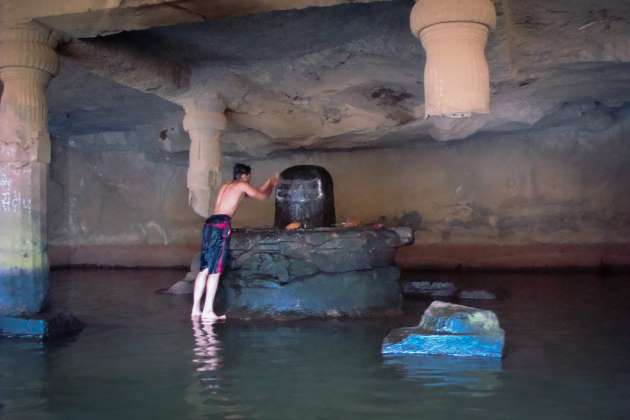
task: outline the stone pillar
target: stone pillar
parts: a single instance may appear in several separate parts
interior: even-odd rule
[[[213,193],[220,184],[221,156],[220,136],[226,125],[225,106],[222,100],[215,96],[204,96],[194,98],[183,102],[185,114],[183,122],[184,129],[188,132],[191,142],[189,154],[189,165],[187,177],[187,186],[189,190],[189,204],[197,214],[205,218],[209,216],[213,209]]]
[[[454,118],[467,117],[474,113],[490,113],[490,82],[488,65],[485,56],[485,48],[489,31],[496,26],[496,13],[493,2],[489,0],[417,0],[411,12],[410,26],[413,34],[421,40],[427,56],[424,74],[425,98],[425,117],[434,115]]]
[[[58,68],[58,59],[54,49],[59,40],[52,31],[36,23],[28,23],[0,29],[0,79],[3,83],[3,90],[0,102],[0,315],[27,315],[39,312],[46,299],[48,288],[48,273],[46,223],[46,201],[48,170],[50,159],[50,140],[47,128],[47,111],[46,88],[49,81],[56,73]]]

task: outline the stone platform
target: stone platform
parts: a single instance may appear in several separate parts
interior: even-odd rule
[[[275,230],[235,230],[231,242],[231,256],[228,270],[221,283],[216,308],[217,312],[225,312],[231,318],[267,318],[286,319],[310,317],[351,317],[381,315],[398,313],[401,300],[399,283],[400,271],[393,261],[396,249],[413,241],[413,232],[407,228],[369,228],[348,229],[326,228],[293,231]],[[198,270],[198,265],[184,279],[169,290],[173,293],[192,293],[192,282]]]

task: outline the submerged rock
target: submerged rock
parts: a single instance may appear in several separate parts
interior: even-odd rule
[[[72,315],[65,313],[59,313],[57,314],[42,314],[32,318],[14,317],[0,317],[0,337],[19,338],[52,339],[67,336],[74,335],[80,332],[86,326],[82,322]]]
[[[194,287],[194,282],[185,279],[179,281],[173,285],[168,289],[164,292],[168,294],[181,295],[192,294]]]
[[[403,293],[405,296],[418,297],[451,297],[456,295],[458,289],[452,282],[417,281],[412,282],[403,283]]]
[[[500,328],[497,316],[491,311],[443,302],[435,300],[424,313],[418,326],[398,329],[391,332],[384,340],[382,351],[386,354],[416,354],[439,355],[491,357],[502,358],[505,332]]]
[[[497,299],[496,295],[491,292],[483,290],[463,290],[458,293],[458,299],[477,300],[493,300]]]
[[[188,290],[182,285],[180,285],[181,282],[194,282],[194,281],[200,270],[200,263],[201,253],[196,253],[193,258],[190,265],[190,270],[180,282],[174,284],[168,291],[177,294],[185,294],[184,290]],[[192,289],[190,289],[189,293],[192,293]],[[182,286],[178,288],[178,285]],[[179,289],[179,292],[175,291]]]

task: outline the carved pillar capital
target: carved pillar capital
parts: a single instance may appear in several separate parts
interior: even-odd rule
[[[425,113],[427,117],[432,116],[462,117],[469,116],[473,113],[490,113],[490,82],[488,65],[485,56],[485,48],[489,31],[496,26],[496,12],[492,0],[417,0],[411,12],[410,25],[412,33],[420,39],[427,54],[424,76],[425,94]]]
[[[49,29],[42,25],[34,22],[14,25],[10,27],[0,28],[0,47],[2,51],[2,55],[0,55],[0,69],[15,67],[21,67],[40,70],[47,73],[52,77],[58,72],[58,58],[55,49],[59,41],[59,36],[53,30]]]
[[[30,22],[0,29],[0,77],[4,87],[0,105],[0,161],[28,162],[35,161],[50,163],[50,142],[47,126],[47,111],[46,88],[51,78],[55,76],[58,70],[58,57],[54,50],[59,40],[58,36],[51,30],[39,24]]]
[[[203,217],[208,217],[212,210],[212,192],[220,184],[221,154],[220,137],[221,131],[225,129],[227,122],[225,114],[225,104],[218,96],[210,95],[204,95],[181,101],[185,114],[183,122],[183,127],[188,133],[191,140],[189,155],[189,165],[187,177],[187,184],[189,191],[189,204],[197,214]]]
[[[222,98],[216,95],[201,95],[180,101],[185,113],[183,123],[185,131],[198,130],[224,130],[227,123],[227,120],[224,113],[226,106]]]

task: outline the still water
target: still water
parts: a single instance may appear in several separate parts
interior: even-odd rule
[[[52,301],[56,308],[65,307],[89,325],[77,338],[45,344],[0,340],[0,419],[76,419],[446,419],[630,419],[630,275],[564,274],[405,274],[408,279],[451,280],[462,286],[499,289],[502,300],[477,302],[473,305],[496,311],[506,333],[506,356],[502,362],[425,357],[383,357],[380,353],[381,340],[392,328],[416,324],[429,301],[406,302],[404,316],[383,320],[341,321],[308,321],[285,323],[229,321],[216,325],[193,324],[188,318],[189,298],[156,294],[154,290],[166,287],[184,275],[180,270],[65,270],[52,272]]]

